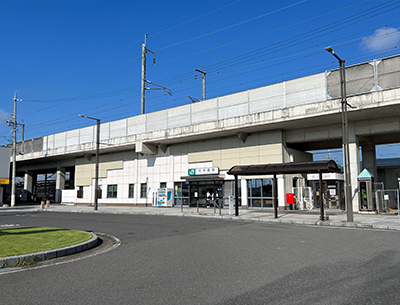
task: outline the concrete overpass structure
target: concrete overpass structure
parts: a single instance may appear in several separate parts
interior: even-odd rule
[[[101,186],[107,186],[107,197],[104,192],[99,204],[144,204],[151,200],[152,192],[162,185],[176,190],[184,187],[184,181],[220,180],[226,195],[231,188],[226,184],[234,178],[226,175],[226,170],[235,165],[289,162],[290,156],[297,162],[312,161],[312,156],[305,152],[311,150],[340,148],[342,144],[340,92],[338,69],[305,77],[178,107],[101,124],[100,169]],[[361,147],[363,166],[377,176],[375,145],[400,142],[400,55],[351,66],[346,68],[348,102],[357,108],[348,111],[350,151],[350,162],[354,211],[358,210],[357,175],[361,172],[359,151]],[[73,172],[74,182],[73,203],[88,203],[93,201],[94,157],[96,149],[96,126],[90,126],[29,140],[17,145],[17,163],[17,171],[25,176],[24,189],[29,193],[33,193],[34,175],[48,171],[57,172],[56,199],[60,201],[65,182],[65,171]],[[188,176],[188,169],[218,168],[218,174],[210,177]],[[283,177],[279,189],[280,207],[285,207],[284,194],[291,189],[291,180]],[[243,207],[248,205],[249,189],[242,187],[241,194]],[[115,186],[116,192],[110,191],[110,185]],[[242,177],[242,183],[246,183],[247,177]],[[86,195],[79,196],[79,190]]]

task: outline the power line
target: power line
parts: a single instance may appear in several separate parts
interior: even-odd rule
[[[69,101],[76,99],[77,100],[81,98],[85,98],[83,97],[89,93],[87,93],[82,95],[81,95],[77,97],[66,100]],[[104,86],[93,91],[96,91],[101,89],[107,86],[109,85],[107,85],[105,86]],[[251,63],[251,65],[254,65],[254,63]],[[220,73],[221,73],[221,71],[217,71]],[[243,67],[242,65],[241,69]],[[228,71],[227,69],[226,71]],[[224,72],[223,70],[222,72]],[[176,75],[175,77],[177,77]],[[114,81],[113,83],[115,83]],[[93,92],[92,90],[91,92]],[[46,109],[48,109],[47,107]]]
[[[169,48],[173,47],[192,41],[196,40],[200,38],[203,38],[210,35],[238,26],[258,19],[281,11],[299,4],[306,2],[308,0],[303,0],[298,2],[279,9],[258,16],[226,27],[207,33],[196,37],[192,38],[167,46],[160,48],[155,51],[160,51]]]

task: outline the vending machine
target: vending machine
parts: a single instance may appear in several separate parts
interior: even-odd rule
[[[171,188],[159,188],[157,192],[157,206],[162,207],[172,207],[173,205],[173,189]]]

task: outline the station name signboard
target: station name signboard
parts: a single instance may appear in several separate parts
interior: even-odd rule
[[[209,168],[198,168],[188,169],[188,174],[189,176],[206,175],[219,174],[219,168],[217,167],[211,167]]]

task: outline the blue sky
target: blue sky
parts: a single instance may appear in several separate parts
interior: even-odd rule
[[[190,103],[188,95],[201,100],[201,77],[195,78],[195,69],[203,69],[207,74],[207,99],[338,68],[338,62],[323,49],[330,45],[349,65],[398,54],[400,39],[400,2],[379,0],[363,1],[286,0],[274,1],[244,0],[129,1],[59,0],[6,1],[0,0],[1,60],[0,89],[0,146],[11,142],[11,132],[4,120],[12,117],[14,92],[18,89],[17,121],[26,125],[25,140],[84,126],[93,125],[93,121],[78,117],[80,113],[98,118],[105,122],[140,114],[141,45],[147,32],[147,48],[155,52],[156,64],[152,65],[152,55],[148,54],[147,79],[172,91],[172,97],[162,90],[146,91],[146,113]],[[378,155],[387,158],[399,156],[398,147],[391,145],[378,149]]]

